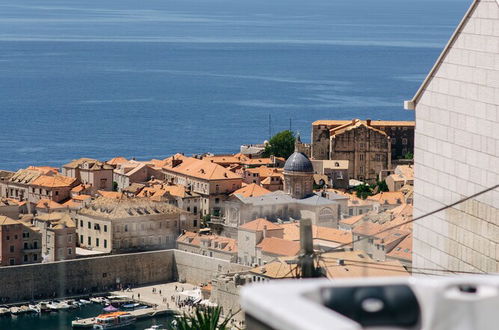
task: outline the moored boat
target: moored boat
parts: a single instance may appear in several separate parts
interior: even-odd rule
[[[10,314],[10,308],[4,306],[0,306],[0,316],[6,315]]]
[[[131,325],[135,323],[136,319],[133,315],[127,312],[113,312],[115,313],[102,314],[96,317],[96,321],[93,325],[93,329],[103,330],[112,329],[124,328]]]

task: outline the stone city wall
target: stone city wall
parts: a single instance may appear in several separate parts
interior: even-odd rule
[[[174,254],[176,269],[175,268],[176,280],[183,281],[194,284],[205,283],[210,281],[219,274],[224,274],[248,270],[251,268],[242,265],[231,263],[229,261],[178,250],[174,250]]]
[[[174,277],[174,254],[172,249],[157,251],[96,257],[40,264],[0,267],[0,301],[7,302],[25,301],[35,299],[42,299],[56,296],[60,297],[95,292],[100,292],[115,288],[118,282],[124,284],[143,285],[151,283],[171,281]]]

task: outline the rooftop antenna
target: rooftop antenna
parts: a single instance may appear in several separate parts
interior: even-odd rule
[[[272,136],[271,121],[271,115],[269,112],[268,122],[269,128],[268,126],[269,130],[269,142]]]

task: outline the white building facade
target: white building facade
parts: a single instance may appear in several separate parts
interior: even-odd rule
[[[412,100],[405,102],[405,108],[416,111],[415,152],[414,217],[418,216],[484,190],[499,183],[499,3],[495,0],[475,0],[424,82]],[[485,272],[499,272],[499,191],[496,189],[457,206],[425,218],[414,223],[413,251],[413,266],[417,268],[433,268],[451,270]]]

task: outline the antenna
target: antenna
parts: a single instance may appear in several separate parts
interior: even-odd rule
[[[270,112],[268,118],[268,122],[269,128],[268,126],[269,132],[269,142],[272,136],[271,121],[271,116]]]

